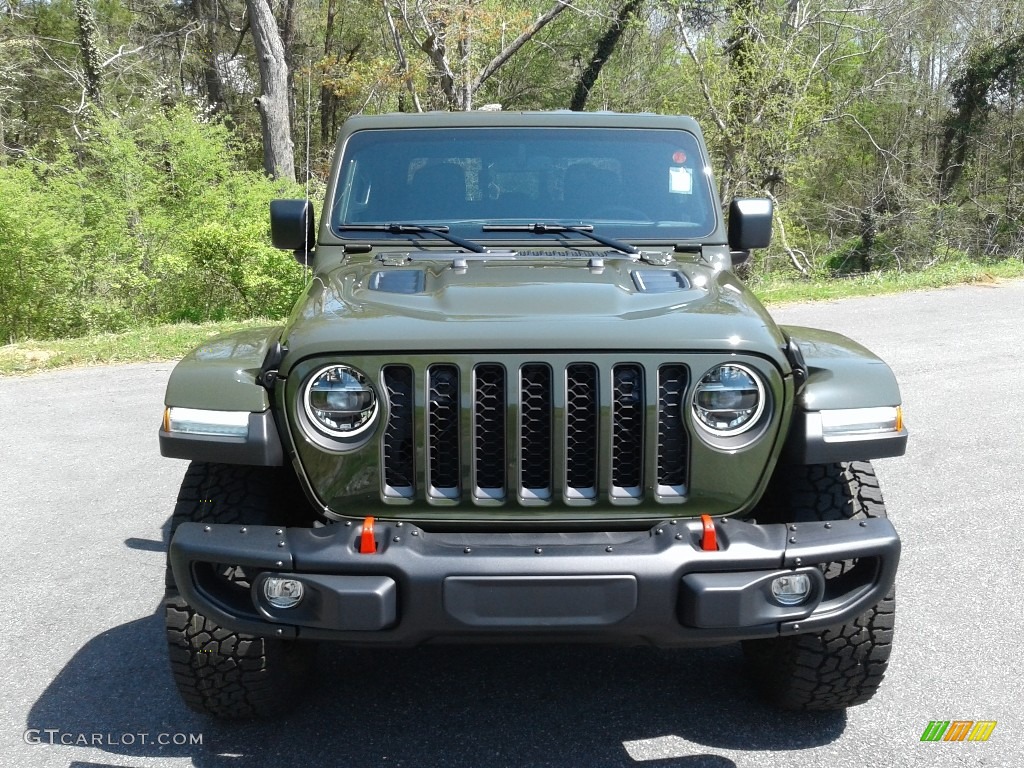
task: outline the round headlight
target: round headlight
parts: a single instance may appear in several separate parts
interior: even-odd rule
[[[727,437],[739,434],[756,425],[766,405],[764,387],[760,379],[753,371],[739,364],[727,363],[716,367],[706,373],[695,389],[693,397],[693,412],[699,424],[718,436]]]
[[[370,381],[364,374],[350,367],[337,365],[323,369],[312,377],[306,386],[304,396],[306,414],[314,425],[331,436],[349,438],[360,434],[371,426],[378,410],[378,400]]]

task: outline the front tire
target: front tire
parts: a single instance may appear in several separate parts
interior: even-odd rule
[[[166,570],[165,622],[171,670],[178,690],[187,707],[199,713],[229,719],[260,717],[285,711],[307,680],[316,648],[308,643],[256,636],[227,629],[192,608],[177,591],[169,564]],[[171,522],[171,536],[182,521],[249,524],[294,524],[309,512],[292,476],[283,468],[241,466],[193,462],[186,472]],[[217,571],[231,588],[248,591],[249,582],[244,570],[234,565],[217,566]]]
[[[837,710],[864,703],[872,698],[883,679],[891,652],[895,615],[895,598],[893,588],[882,600],[849,623],[806,635],[744,641],[743,647],[750,676],[764,698],[779,707],[791,710]],[[836,464],[799,466],[781,468],[758,512],[760,522],[802,522],[887,517],[886,510],[873,468],[868,461]],[[825,579],[838,578],[859,566],[856,560],[829,563],[824,570]]]

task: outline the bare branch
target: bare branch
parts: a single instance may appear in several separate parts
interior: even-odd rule
[[[524,45],[542,29],[571,5],[567,0],[556,0],[555,4],[544,14],[537,19],[531,26],[514,40],[489,63],[484,68],[474,82],[472,90],[475,91],[516,53]]]

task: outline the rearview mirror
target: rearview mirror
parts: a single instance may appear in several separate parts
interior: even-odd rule
[[[728,228],[728,240],[730,248],[733,252],[733,264],[742,263],[749,257],[749,250],[768,247],[771,239],[773,216],[773,204],[770,199],[760,198],[735,198],[730,202]]]
[[[315,211],[312,201],[297,199],[280,199],[270,201],[271,237],[274,246],[281,249],[293,251],[297,261],[305,266],[309,266],[316,243],[315,224]]]

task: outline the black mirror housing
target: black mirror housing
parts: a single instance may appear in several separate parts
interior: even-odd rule
[[[732,251],[748,251],[769,246],[771,240],[773,217],[773,202],[768,198],[735,198],[730,202],[728,229],[728,242]]]
[[[300,264],[308,265],[311,260],[311,254],[316,245],[315,216],[314,204],[310,201],[302,199],[279,199],[270,201],[271,237],[273,245],[277,248],[293,251]]]

